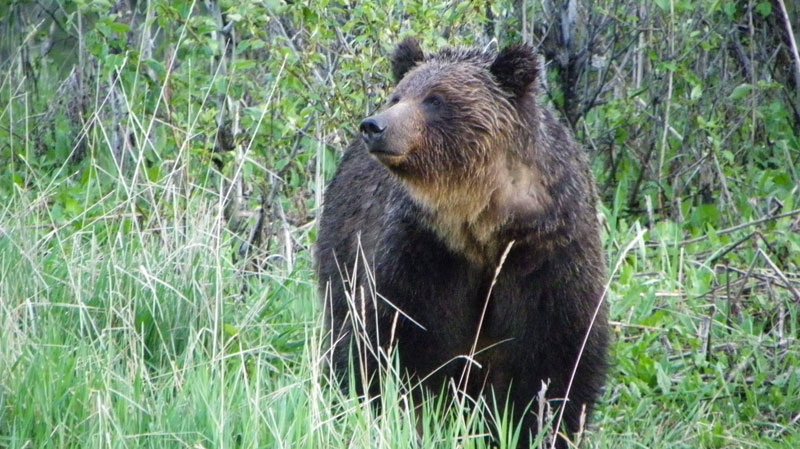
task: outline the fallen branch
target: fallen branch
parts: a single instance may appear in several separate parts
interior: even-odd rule
[[[715,235],[725,235],[743,229],[783,218],[800,215],[800,208],[792,211],[781,214],[764,217],[756,220],[740,224],[732,227],[717,231]],[[686,245],[701,242],[706,240],[710,237],[707,235],[685,240],[679,243],[682,245]]]
[[[793,294],[795,302],[800,302],[800,292],[794,287],[792,283],[784,274],[774,263],[768,255],[759,247],[758,253],[774,271],[774,272],[783,282],[786,288]]]

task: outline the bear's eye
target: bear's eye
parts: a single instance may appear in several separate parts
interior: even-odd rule
[[[440,96],[436,94],[431,94],[426,97],[423,101],[424,104],[431,106],[435,108],[439,108],[443,106],[444,102],[441,96]]]
[[[400,100],[399,96],[395,95],[390,98],[389,103],[390,105],[394,105],[398,103]]]

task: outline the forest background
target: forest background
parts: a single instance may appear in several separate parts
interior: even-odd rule
[[[398,40],[415,34],[429,51],[445,45],[491,45],[524,41],[537,45],[548,74],[541,97],[574,132],[592,159],[602,201],[600,208],[609,267],[609,295],[614,341],[609,385],[581,447],[650,448],[800,448],[800,127],[800,4],[782,0],[603,0],[409,1],[174,0],[6,0],[0,4],[0,325],[0,448],[300,448],[489,447],[491,428],[513,440],[513,426],[493,407],[425,407],[415,414],[405,384],[388,372],[381,413],[331,387],[323,359],[326,347],[310,252],[323,189],[360,120],[380,106],[391,87],[387,56]]]

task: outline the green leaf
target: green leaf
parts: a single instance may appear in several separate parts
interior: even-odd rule
[[[692,89],[690,95],[690,99],[693,100],[697,100],[701,98],[703,93],[703,89],[701,85],[694,85]]]
[[[130,30],[130,26],[128,24],[119,22],[112,22],[108,23],[108,29],[113,32],[122,34],[126,33]]]
[[[148,59],[142,62],[150,69],[161,79],[164,79],[166,72],[164,65],[159,61],[151,59]]]
[[[656,5],[661,9],[664,11],[670,11],[670,0],[655,0]]]
[[[750,94],[753,89],[752,85],[748,83],[742,83],[735,88],[729,96],[728,98],[735,101],[740,100],[744,98]]]
[[[672,382],[669,375],[666,372],[661,364],[655,364],[656,372],[656,378],[657,384],[662,394],[668,394],[670,391]]]

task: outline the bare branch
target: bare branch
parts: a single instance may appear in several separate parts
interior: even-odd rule
[[[784,0],[776,0],[780,7],[781,14],[786,30],[787,38],[790,44],[790,48],[794,62],[795,70],[794,69],[795,91],[795,102],[800,104],[800,56],[798,53],[798,49],[787,10],[785,5]]]

